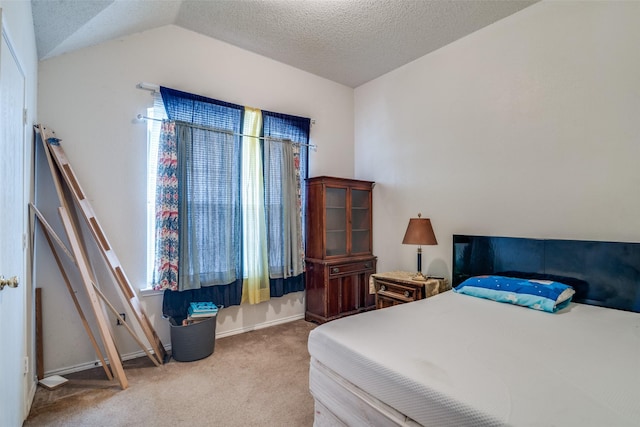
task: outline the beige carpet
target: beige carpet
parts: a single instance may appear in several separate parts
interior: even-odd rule
[[[307,350],[307,338],[314,324],[301,320],[216,340],[214,354],[204,359],[192,362],[177,362],[173,360],[157,368],[147,357],[125,362],[125,373],[129,383],[129,389],[121,390],[116,381],[107,381],[103,370],[99,368],[64,376],[71,380],[59,389],[49,391],[39,386],[28,418],[23,426],[294,426],[311,426],[313,422],[313,400],[308,390],[309,356]]]

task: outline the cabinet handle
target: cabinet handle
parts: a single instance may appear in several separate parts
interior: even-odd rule
[[[335,267],[331,269],[331,272],[334,273],[339,273],[340,271],[341,270],[337,267]]]
[[[381,285],[380,288],[381,291],[385,291],[386,290],[386,286],[385,285]]]
[[[372,264],[369,262],[368,262],[364,264],[364,267],[367,268],[371,268]]]
[[[408,298],[410,296],[410,292],[408,291],[404,291],[404,296]]]

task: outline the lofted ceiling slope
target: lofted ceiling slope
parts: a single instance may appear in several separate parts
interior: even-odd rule
[[[358,86],[533,4],[539,0],[31,0],[38,53],[41,60],[135,33],[170,24],[174,24],[351,87]]]

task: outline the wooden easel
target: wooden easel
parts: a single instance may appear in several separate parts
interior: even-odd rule
[[[90,327],[75,293],[68,276],[59,257],[52,240],[53,237],[70,259],[73,259],[73,257],[50,226],[46,220],[33,204],[30,204],[30,207],[43,228],[43,232],[64,281],[77,311],[80,317],[94,349],[99,358],[106,375],[109,380],[113,379],[113,375],[107,364]]]
[[[74,265],[78,266],[77,262],[73,254],[69,251],[39,210],[33,204],[29,204],[32,212],[43,228],[43,233],[47,241],[56,262],[66,284],[75,306],[82,320],[86,330],[98,355],[107,375],[109,379],[113,379],[111,373],[108,369],[95,339],[87,322],[81,307],[75,295],[73,288],[55,247],[54,240],[57,245],[67,256]],[[96,284],[91,282],[95,292],[117,318],[156,366],[160,366],[159,362],[149,351],[146,346],[121,316],[117,309],[112,305],[104,295]]]
[[[60,204],[59,213],[66,234],[71,247],[71,252],[66,248],[44,218],[33,205],[32,208],[43,227],[47,240],[84,324],[109,378],[112,378],[97,344],[75,297],[69,281],[52,242],[52,238],[75,264],[79,271],[97,321],[99,331],[113,374],[119,381],[122,388],[127,388],[128,384],[119,355],[98,298],[112,310],[153,362],[157,365],[162,364],[166,356],[164,347],[144,312],[137,297],[103,231],[71,167],[59,142],[53,132],[40,125],[35,127],[39,131]],[[81,213],[120,290],[125,297],[134,315],[150,344],[153,353],[152,355],[104,296],[97,286],[79,230],[78,220],[71,215],[75,211],[69,202],[63,187],[63,180],[76,206]]]

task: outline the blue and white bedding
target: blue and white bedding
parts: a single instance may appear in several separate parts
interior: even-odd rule
[[[524,279],[490,275],[488,276],[478,276],[469,278],[453,289],[457,293],[488,299],[500,302],[513,304],[538,310],[553,313],[564,308],[570,303],[575,291],[571,286],[558,282],[546,280]]]

